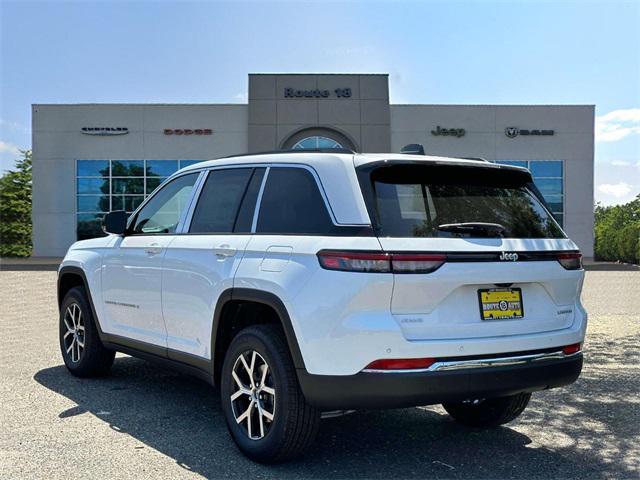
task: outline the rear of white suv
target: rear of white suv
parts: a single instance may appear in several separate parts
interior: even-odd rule
[[[389,408],[441,403],[458,422],[477,427],[492,427],[515,419],[525,408],[533,391],[566,385],[576,380],[582,367],[581,345],[586,330],[586,314],[579,301],[583,277],[580,253],[552,218],[526,170],[476,161],[402,155],[359,155],[290,152],[219,160],[192,166],[169,179],[133,215],[125,227],[121,213],[109,214],[105,223],[114,236],[75,244],[60,269],[61,343],[65,362],[74,375],[86,376],[108,371],[115,350],[161,361],[186,370],[220,387],[221,403],[231,435],[245,455],[262,462],[277,462],[296,456],[311,444],[322,412],[366,408]],[[145,274],[144,296],[131,293]]]
[[[492,426],[511,420],[523,410],[532,391],[565,385],[575,381],[582,367],[580,348],[586,330],[586,314],[579,300],[583,277],[580,253],[547,211],[527,171],[480,162],[416,159],[374,160],[363,158],[357,168],[360,184],[380,249],[358,248],[324,249],[317,254],[324,273],[316,274],[298,301],[305,319],[300,334],[313,354],[301,381],[307,400],[323,408],[364,408],[395,407],[442,402],[457,420],[476,426]],[[315,308],[304,309],[321,290],[323,312],[311,321]],[[499,396],[502,408],[486,400]],[[321,329],[323,335],[311,335]]]

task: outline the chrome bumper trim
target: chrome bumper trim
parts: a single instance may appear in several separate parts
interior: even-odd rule
[[[536,354],[516,356],[478,359],[464,360],[451,360],[436,362],[427,368],[421,369],[379,370],[380,369],[364,369],[363,372],[368,373],[414,373],[444,371],[451,371],[467,369],[485,368],[520,365],[556,360],[561,360],[573,357],[582,353],[581,351],[571,354],[565,354],[561,351]]]

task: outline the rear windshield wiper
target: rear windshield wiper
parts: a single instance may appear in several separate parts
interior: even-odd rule
[[[438,230],[452,233],[467,234],[483,233],[488,236],[502,236],[506,230],[506,229],[503,225],[494,223],[474,222],[467,222],[465,223],[460,223],[442,224],[437,227]]]

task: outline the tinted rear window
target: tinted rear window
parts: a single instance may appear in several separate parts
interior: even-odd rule
[[[379,235],[391,237],[474,237],[501,236],[507,238],[566,238],[563,232],[529,187],[530,176],[523,172],[485,168],[435,165],[431,166],[418,165],[397,165],[376,168],[371,172],[364,188],[369,189],[368,204],[376,220]],[[503,231],[484,231],[480,228],[466,231],[444,226],[462,224],[495,224],[503,227]]]

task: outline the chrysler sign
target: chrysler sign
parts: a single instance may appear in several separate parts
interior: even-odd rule
[[[81,132],[88,135],[107,136],[122,135],[130,133],[128,127],[82,127]]]

